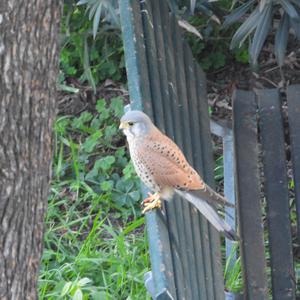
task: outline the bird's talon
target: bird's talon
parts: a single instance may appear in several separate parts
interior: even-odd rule
[[[147,193],[148,195],[149,196],[142,201],[142,206],[145,206],[145,204],[149,203],[156,200],[156,198],[159,198],[159,195],[156,193],[152,194],[149,192]]]
[[[141,205],[144,206],[148,203],[154,200],[150,197],[153,195],[150,196],[148,192],[149,197],[145,198],[142,202]]]
[[[145,205],[143,210],[142,213],[144,214],[148,211],[152,210],[156,208],[161,208],[161,201],[159,198],[158,200],[148,203],[146,204],[148,205]]]
[[[143,214],[147,213],[146,212],[151,210],[155,208],[161,208],[161,204],[160,195],[156,193],[152,195],[153,194],[148,193],[149,197],[143,200],[142,204],[144,208],[142,211]]]

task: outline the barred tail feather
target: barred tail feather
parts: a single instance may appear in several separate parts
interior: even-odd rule
[[[213,205],[217,205],[216,204],[223,206],[234,207],[236,206],[232,203],[228,202],[228,200],[227,199],[216,192],[209,186],[206,183],[203,189],[190,191],[188,191],[196,197],[206,201],[209,203],[213,203]]]
[[[201,213],[219,232],[224,234],[228,239],[236,241],[239,239],[237,235],[231,226],[222,219],[215,210],[207,201],[206,199],[203,199],[199,197],[195,196],[193,192],[189,192],[177,190],[175,190],[177,194],[178,194],[184,198],[196,207]]]

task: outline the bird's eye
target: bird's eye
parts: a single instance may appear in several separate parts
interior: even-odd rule
[[[135,124],[132,122],[128,122],[128,124],[129,126],[133,126]]]

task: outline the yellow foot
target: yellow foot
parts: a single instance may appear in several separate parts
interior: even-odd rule
[[[159,193],[153,193],[155,194],[148,193],[149,197],[143,200],[142,204],[144,207],[143,211],[141,212],[144,214],[148,211],[153,209],[156,208],[161,208],[161,202]]]

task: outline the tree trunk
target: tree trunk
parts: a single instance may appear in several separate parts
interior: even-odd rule
[[[47,204],[47,196],[49,187],[51,160],[51,135],[52,125],[55,115],[55,97],[56,81],[58,70],[58,38],[62,4],[60,0],[0,0],[0,7],[0,299],[37,299],[37,279],[41,254],[43,246],[43,225]]]

